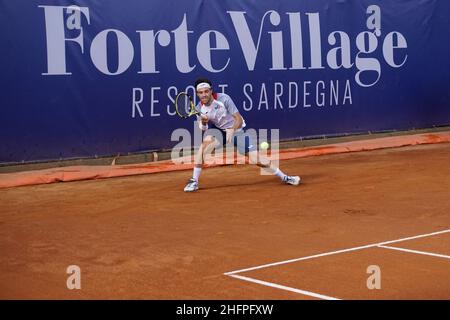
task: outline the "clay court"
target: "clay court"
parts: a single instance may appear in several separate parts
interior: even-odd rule
[[[2,257],[0,268],[0,297],[4,299],[334,299],[450,299],[450,142],[378,150],[307,157],[281,161],[281,168],[288,172],[301,175],[304,183],[297,187],[283,185],[275,177],[259,175],[258,167],[242,165],[221,166],[205,170],[202,176],[200,190],[192,194],[183,193],[183,187],[191,171],[177,171],[104,179],[9,188],[0,190],[0,242]],[[81,290],[68,290],[66,269],[70,264],[81,267]],[[367,289],[367,267],[377,265],[381,271],[381,289]]]

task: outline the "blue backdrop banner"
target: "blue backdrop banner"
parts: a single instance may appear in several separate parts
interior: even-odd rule
[[[197,77],[209,77],[213,82],[215,91],[230,94],[245,120],[248,128],[280,129],[281,139],[387,130],[398,130],[450,124],[450,40],[450,1],[426,0],[265,0],[223,1],[119,0],[98,1],[80,0],[0,0],[0,80],[0,163],[9,163],[112,155],[170,148],[178,142],[170,140],[172,132],[179,127],[193,130],[192,121],[178,118],[172,105],[177,92],[186,90],[194,95],[193,83]]]

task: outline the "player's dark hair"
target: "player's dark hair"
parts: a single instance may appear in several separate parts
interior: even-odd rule
[[[196,80],[195,83],[194,87],[197,88],[197,85],[201,83],[208,83],[211,87],[212,89],[212,83],[209,79],[205,78],[200,78]]]

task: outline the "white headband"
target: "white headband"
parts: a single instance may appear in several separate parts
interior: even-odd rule
[[[204,89],[208,88],[206,89],[209,89],[211,88],[210,84],[209,84],[205,82],[201,82],[203,83],[199,83],[196,88],[196,90]]]

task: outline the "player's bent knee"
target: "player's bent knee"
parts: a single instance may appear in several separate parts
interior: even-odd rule
[[[213,136],[212,139],[206,140],[203,141],[202,144],[203,149],[205,149],[211,145],[214,145],[216,141],[215,140]]]
[[[214,141],[215,140],[214,136],[210,135],[208,135],[204,137],[203,142],[204,143],[210,143]]]

